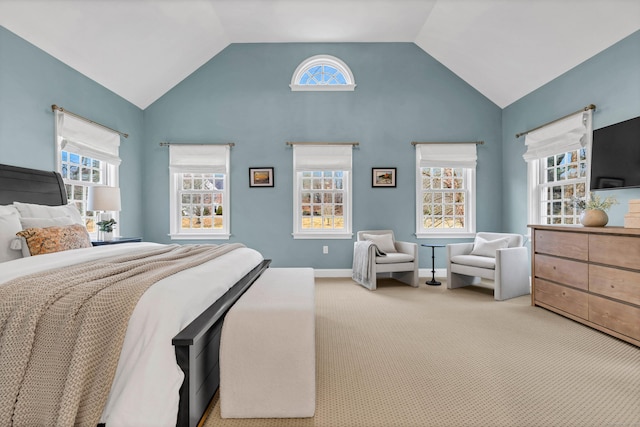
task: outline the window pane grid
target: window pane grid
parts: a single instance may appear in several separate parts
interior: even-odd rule
[[[345,171],[304,171],[298,173],[300,209],[299,229],[307,231],[316,231],[345,230],[345,208],[344,203],[346,195],[344,189]]]
[[[466,203],[468,192],[465,180],[464,168],[448,168],[424,167],[420,169],[422,186],[421,192],[422,196],[422,219],[421,224],[424,230],[443,229],[457,229],[464,230],[466,226]]]
[[[579,218],[580,212],[575,209],[571,201],[572,197],[585,198],[586,192],[587,158],[585,148],[555,155],[541,159],[542,173],[539,187],[540,195],[540,223],[549,225],[554,224],[579,224]]]
[[[68,202],[77,208],[90,234],[97,233],[96,218],[98,214],[94,211],[86,211],[89,186],[97,185],[106,185],[106,175],[107,163],[90,157],[62,150],[61,153],[61,173],[67,194]]]
[[[180,229],[183,231],[188,230],[192,231],[197,230],[222,230],[224,226],[223,206],[225,181],[225,174],[201,173],[184,173],[178,174],[178,198],[180,201]]]

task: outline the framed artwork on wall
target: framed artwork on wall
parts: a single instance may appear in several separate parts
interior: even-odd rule
[[[249,183],[250,187],[274,187],[274,167],[254,167],[249,169]]]
[[[396,168],[372,168],[372,187],[396,187]]]

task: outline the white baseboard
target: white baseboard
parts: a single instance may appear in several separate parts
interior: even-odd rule
[[[348,278],[352,277],[352,269],[314,269],[314,276],[321,278],[329,278],[333,277],[338,278]],[[432,275],[431,269],[419,269],[419,277],[424,278],[431,277]],[[440,268],[435,270],[435,277],[446,278],[447,273],[445,268]]]
[[[352,277],[352,269],[314,269],[314,277],[322,277],[329,278],[333,277],[338,278],[348,278]]]

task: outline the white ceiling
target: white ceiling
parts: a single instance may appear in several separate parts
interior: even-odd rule
[[[75,69],[143,109],[149,105],[231,43],[290,42],[414,42],[500,107],[506,106],[634,32],[640,29],[640,0],[246,0],[0,0],[0,24]]]

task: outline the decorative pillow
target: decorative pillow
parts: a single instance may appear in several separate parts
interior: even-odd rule
[[[486,240],[481,237],[476,236],[474,243],[474,246],[470,254],[480,256],[495,258],[497,248],[498,249],[508,248],[508,238],[502,238],[490,241]]]
[[[72,219],[74,224],[79,224],[84,225],[79,211],[74,205],[68,204],[69,205],[51,206],[18,202],[14,202],[13,204],[23,218],[54,218],[68,216]]]
[[[363,234],[362,237],[366,240],[372,241],[382,252],[389,253],[396,253],[396,251],[392,236],[392,235],[388,233],[386,234]]]
[[[74,249],[92,247],[89,235],[85,227],[77,224],[66,226],[56,226],[44,228],[31,228],[18,232],[17,235],[25,238],[27,244],[31,255],[35,255],[51,253]]]
[[[17,238],[16,233],[20,232],[22,229],[17,211],[6,214],[0,214],[0,262],[3,262],[21,258],[23,254],[18,250],[13,250],[12,245]]]
[[[55,226],[65,226],[74,224],[74,222],[68,215],[63,217],[51,218],[19,218],[22,225],[22,229],[35,228],[45,228]],[[20,244],[22,251],[22,256],[27,257],[31,256],[30,250],[26,241],[25,237],[18,237],[21,241]]]

